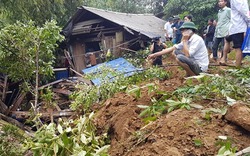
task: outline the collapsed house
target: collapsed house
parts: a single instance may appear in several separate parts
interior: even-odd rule
[[[121,13],[103,10],[82,6],[81,6],[64,27],[62,31],[63,34],[66,38],[66,42],[68,54],[65,55],[72,58],[72,63],[76,71],[80,72],[87,67],[95,65],[104,62],[106,57],[107,52],[111,53],[114,58],[122,56],[124,51],[134,51],[145,48],[150,41],[155,37],[161,37],[164,42],[164,31],[163,27],[165,23],[165,21],[154,16],[150,14],[135,14]]]
[[[82,74],[86,72],[83,69],[106,61],[106,55],[108,51],[112,54],[113,58],[117,58],[122,56],[124,51],[131,51],[136,52],[137,50],[145,48],[152,38],[161,36],[161,38],[164,42],[164,32],[163,28],[165,21],[158,18],[152,15],[132,14],[114,12],[81,6],[78,10],[67,23],[63,29],[62,32],[66,38],[66,49],[64,52],[65,56],[63,59],[67,58],[67,62],[70,66],[64,66],[65,68],[60,68],[54,69],[56,81],[38,87],[39,91],[47,87],[52,86],[52,91],[54,94],[53,99],[55,102],[52,111],[48,112],[43,101],[39,101],[38,105],[39,111],[44,120],[48,120],[53,121],[53,118],[71,116],[75,114],[74,112],[69,109],[70,102],[69,97],[70,94],[75,91],[74,86],[79,83],[85,83],[89,85],[95,85],[95,83],[83,78]],[[6,121],[13,122],[17,125],[24,126],[13,119],[26,119],[33,114],[28,111],[34,102],[31,93],[23,92],[18,88],[19,83],[13,83],[9,80],[7,75],[2,74],[0,77],[0,118],[6,118]],[[124,65],[122,58],[109,63],[113,66],[113,62],[118,60]],[[71,71],[78,77],[69,77]],[[119,68],[129,68],[126,70],[134,70],[136,69],[120,66]],[[88,71],[93,71],[90,67]],[[8,118],[10,115],[12,118]]]

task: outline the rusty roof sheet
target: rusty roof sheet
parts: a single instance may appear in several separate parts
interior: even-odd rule
[[[162,41],[163,40],[165,39],[164,34],[164,25],[166,21],[163,20],[151,14],[132,14],[116,12],[103,10],[84,6],[81,6],[78,11],[73,17],[74,18],[77,16],[81,16],[78,14],[81,14],[83,9],[84,9],[90,12],[110,21],[124,27],[126,29],[131,29],[144,35],[150,38],[161,36]]]

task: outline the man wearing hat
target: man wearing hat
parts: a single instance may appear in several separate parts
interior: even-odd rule
[[[153,54],[148,55],[148,59],[153,59],[164,54],[167,54],[173,52],[175,53],[177,63],[186,71],[186,76],[191,76],[198,75],[202,72],[206,72],[207,71],[209,62],[207,49],[203,39],[198,35],[196,34],[195,33],[197,29],[194,23],[192,22],[185,22],[180,28],[183,37],[181,43],[177,44],[176,44],[172,47],[167,48],[163,50]]]

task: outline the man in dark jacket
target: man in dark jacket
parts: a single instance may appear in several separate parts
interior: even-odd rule
[[[213,24],[213,19],[209,19],[208,21],[208,25],[206,30],[205,31],[204,37],[205,39],[205,43],[207,48],[210,53],[211,53],[213,44],[213,40],[215,31],[215,26]]]
[[[178,29],[182,26],[183,22],[183,20],[182,22],[179,16],[175,16],[177,17],[174,17],[174,21],[175,21],[171,27],[173,28],[175,35],[175,43],[173,44],[177,44],[180,43],[182,38],[182,34],[180,30]]]

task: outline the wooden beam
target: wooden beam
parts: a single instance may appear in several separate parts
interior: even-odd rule
[[[74,62],[73,64],[72,59],[69,52],[68,51],[64,49],[64,54],[68,62],[71,67],[71,68],[75,69]]]
[[[72,95],[72,92],[68,90],[64,89],[61,89],[53,88],[52,91],[58,93],[63,94],[69,96],[71,93]]]
[[[61,80],[57,80],[53,82],[47,84],[39,87],[38,90],[40,90],[52,85],[59,83],[65,80],[63,79],[59,79]]]
[[[123,50],[129,51],[132,52],[136,53],[138,52],[127,48],[119,47],[117,47]]]
[[[68,69],[69,68],[55,68],[53,69],[54,73],[56,71],[64,71]]]
[[[76,114],[76,112],[70,111],[53,111],[52,113],[53,117],[62,117],[71,116]],[[17,117],[28,117],[32,115],[29,111],[11,111],[10,113],[16,116]],[[42,116],[40,117],[50,117],[51,113],[47,112],[40,112],[38,113]]]
[[[55,106],[56,110],[60,112],[61,111],[62,111],[60,107],[57,105],[59,104],[55,104]],[[66,117],[62,117],[62,118],[65,122],[67,119]],[[61,102],[60,104],[62,104]]]
[[[12,111],[17,110],[17,109],[20,105],[25,97],[27,93],[25,92],[23,93],[21,93],[11,106],[9,108],[7,111],[7,116],[11,110]]]
[[[77,75],[81,77],[83,77],[83,75],[75,70],[71,68],[69,69]]]
[[[71,68],[69,69],[74,72],[75,73],[77,73],[75,74],[81,77],[77,77],[78,80],[83,82],[89,85],[93,85],[93,84],[90,80],[86,79],[83,78],[83,75]]]
[[[89,85],[93,85],[93,82],[91,80],[85,79],[81,77],[78,77],[78,80],[85,83]]]
[[[0,119],[1,119],[9,124],[15,125],[16,126],[23,130],[25,130],[29,133],[24,133],[32,137],[34,137],[34,131],[32,131],[30,127],[26,126],[20,122],[12,118],[0,113]]]
[[[83,34],[90,34],[96,36],[101,32],[104,34],[113,33],[118,32],[116,31],[120,31],[120,29],[118,28],[110,28],[96,29],[93,28],[93,30],[91,32],[79,31],[73,33],[72,31],[72,34],[73,36]]]
[[[100,23],[104,21],[104,19],[93,19],[89,20],[81,22],[75,24],[74,27],[85,26],[95,24]]]
[[[24,125],[18,121],[5,115],[0,113],[0,119],[4,119],[2,120],[9,122],[7,123],[12,123],[12,124],[17,126],[18,127],[22,129],[24,129]]]
[[[0,100],[0,112],[4,114],[7,112],[5,111],[9,108],[5,105],[5,103]]]
[[[101,41],[101,39],[96,37],[92,38],[87,38],[81,41],[86,42],[96,42]]]
[[[5,101],[6,95],[6,93],[8,89],[7,80],[8,82],[8,76],[5,76],[4,79],[3,89],[2,96],[2,101]]]

